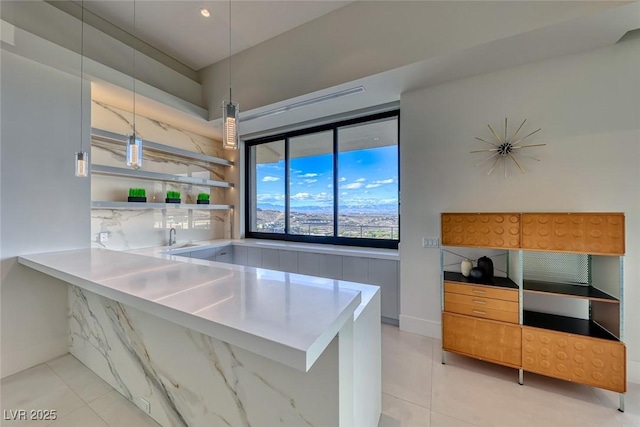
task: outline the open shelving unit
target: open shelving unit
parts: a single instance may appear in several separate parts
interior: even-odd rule
[[[624,344],[623,263],[625,244],[624,213],[442,213],[441,260],[442,275],[443,364],[448,351],[519,369],[519,382],[523,385],[523,371],[531,372],[614,391],[620,393],[620,410],[624,412],[624,394],[626,390],[626,348]],[[474,282],[458,272],[444,270],[455,268],[455,264],[444,260],[448,256],[463,257],[451,248],[462,248],[469,253],[482,253],[497,249],[506,251],[506,277],[496,277],[486,282]],[[548,304],[555,307],[547,312]]]
[[[124,209],[128,210],[133,209],[187,209],[210,210],[228,210],[233,209],[233,205],[215,204],[194,204],[164,203],[130,202],[108,201],[92,201],[91,208],[94,209]]]
[[[222,181],[179,175],[97,164],[92,164],[91,169],[92,175],[113,176],[158,182],[226,189],[235,187],[233,183]],[[226,204],[189,204],[117,201],[111,200],[96,200],[91,203],[91,209],[119,209],[123,210],[144,209],[163,209],[218,210],[231,210],[234,206]],[[173,157],[192,160],[202,163],[227,167],[234,166],[233,162],[226,159],[186,150],[146,140],[142,140],[143,149],[167,154]],[[92,127],[92,141],[98,141],[116,145],[124,149],[127,140],[127,136]]]
[[[168,174],[146,171],[94,164],[91,167],[92,174],[103,175],[107,175],[133,178],[156,181],[169,182],[202,186],[215,187],[230,188],[234,187],[234,184],[224,181],[218,181],[200,178],[185,176]]]
[[[153,151],[167,153],[179,157],[202,161],[207,163],[220,165],[223,166],[234,166],[233,162],[226,159],[216,157],[190,151],[150,141],[146,140],[142,140],[143,149],[147,149]],[[92,140],[94,140],[121,145],[127,144],[127,136],[95,128],[92,128]]]

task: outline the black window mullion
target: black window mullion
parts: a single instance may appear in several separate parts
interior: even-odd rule
[[[284,138],[285,150],[285,225],[284,234],[289,236],[290,230],[290,223],[289,219],[290,215],[290,188],[289,184],[290,180],[290,145],[289,147],[290,138]]]
[[[334,229],[333,236],[334,240],[337,240],[338,232],[338,194],[339,196],[338,187],[338,128],[334,126],[333,131],[333,219]]]

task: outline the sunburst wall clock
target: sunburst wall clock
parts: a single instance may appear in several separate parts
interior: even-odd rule
[[[543,146],[547,144],[530,144],[526,145],[521,143],[541,130],[540,128],[519,139],[516,139],[520,131],[528,119],[524,119],[522,123],[512,135],[508,138],[508,126],[507,119],[505,117],[503,137],[499,136],[489,124],[487,125],[495,140],[493,141],[483,139],[479,137],[475,137],[475,139],[486,143],[492,146],[492,148],[471,151],[471,153],[491,153],[473,166],[478,166],[494,158],[493,164],[486,174],[490,175],[501,162],[505,179],[507,176],[507,164],[511,160],[524,175],[525,171],[515,156],[523,156],[540,162],[537,158],[520,154],[525,149]]]

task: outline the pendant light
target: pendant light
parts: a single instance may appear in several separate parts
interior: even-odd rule
[[[232,53],[231,46],[231,4],[232,0],[229,0],[229,71],[229,101],[223,101],[222,107],[223,109],[223,149],[238,149],[239,143],[238,123],[239,121],[239,104],[232,101],[231,68],[231,57]]]
[[[75,175],[78,177],[88,177],[88,169],[89,157],[87,152],[83,151],[83,126],[84,122],[83,107],[83,88],[84,84],[83,79],[83,62],[84,57],[83,53],[84,43],[84,0],[83,0],[81,6],[81,38],[80,61],[80,139],[80,151],[75,153]]]
[[[142,165],[142,140],[138,135],[136,129],[136,89],[135,66],[136,51],[135,47],[136,33],[135,29],[136,23],[136,3],[135,0],[133,2],[133,41],[132,45],[133,49],[132,72],[133,86],[133,131],[131,135],[127,135],[126,150],[126,165],[132,167],[135,169],[139,169]]]

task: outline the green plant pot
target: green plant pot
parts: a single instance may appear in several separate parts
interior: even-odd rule
[[[147,200],[147,198],[145,197],[130,197],[132,196],[128,197],[128,202],[146,202]]]

